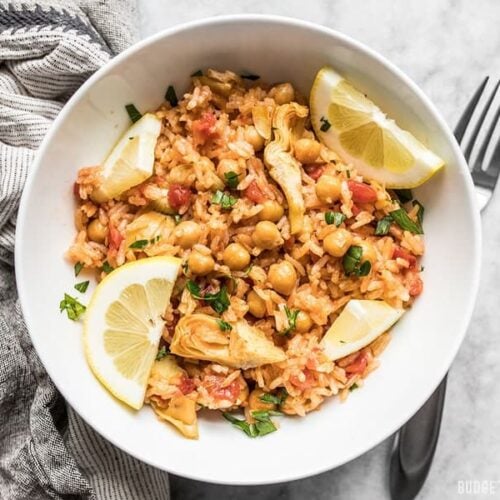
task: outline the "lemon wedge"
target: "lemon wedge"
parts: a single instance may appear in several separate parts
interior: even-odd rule
[[[340,315],[334,322],[324,336],[320,344],[323,348],[325,353],[332,361],[346,356],[361,349],[371,343],[380,335],[389,329],[402,315],[405,311],[391,307],[385,301],[367,300],[350,300]]]
[[[412,188],[422,184],[444,166],[444,161],[427,148],[410,133],[402,129],[377,106],[330,67],[323,67],[317,74],[311,90],[310,99],[311,121],[316,134],[322,143],[339,154],[343,161],[354,166],[361,175],[384,184],[390,188]]]
[[[174,257],[162,256],[139,260],[126,264],[111,273],[99,284],[94,292],[86,313],[83,338],[86,357],[90,367],[97,379],[116,397],[135,409],[140,409],[143,404],[148,378],[156,356],[159,342],[164,326],[163,314],[170,300],[171,293],[182,261]]]
[[[92,200],[101,203],[117,197],[127,190],[143,182],[153,174],[155,146],[161,130],[161,120],[149,113],[144,115],[125,132],[104,162],[101,174],[103,183],[92,194]]]

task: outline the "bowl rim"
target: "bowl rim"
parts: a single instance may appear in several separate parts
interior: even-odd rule
[[[204,475],[203,471],[180,470],[170,466],[166,470],[165,465],[148,457],[144,452],[132,451],[122,443],[107,434],[105,429],[95,427],[92,419],[82,417],[85,413],[78,403],[78,398],[71,394],[65,394],[61,390],[59,382],[52,377],[51,368],[42,361],[44,367],[52,381],[68,403],[92,428],[111,443],[130,455],[154,467],[186,478],[218,484],[237,485],[260,485],[297,480],[316,475],[338,467],[351,461],[367,452],[399,430],[419,409],[431,395],[447,373],[464,339],[471,320],[479,287],[481,264],[482,235],[480,214],[476,204],[476,196],[473,183],[465,159],[451,130],[435,106],[415,82],[393,63],[370,47],[345,34],[331,28],[313,22],[287,16],[260,14],[232,14],[228,15],[206,17],[183,23],[162,30],[137,42],[108,61],[84,82],[70,98],[56,118],[41,143],[27,177],[19,206],[15,243],[15,260],[16,282],[22,312],[32,342],[38,354],[40,351],[37,339],[30,334],[35,323],[27,306],[27,292],[24,283],[28,283],[23,270],[22,255],[23,241],[22,236],[28,223],[26,215],[36,173],[41,165],[41,160],[60,125],[73,108],[99,79],[130,56],[163,39],[184,31],[195,30],[199,28],[237,23],[250,23],[279,25],[319,32],[345,44],[374,60],[402,81],[420,100],[439,127],[451,148],[456,164],[464,178],[467,197],[472,209],[472,225],[469,229],[469,234],[473,241],[474,252],[477,257],[471,264],[472,270],[472,281],[467,304],[462,310],[462,327],[455,337],[454,344],[449,346],[447,359],[442,364],[441,373],[433,385],[429,387],[425,398],[414,407],[407,407],[403,420],[370,440],[366,440],[364,446],[354,449],[342,459],[327,463],[320,467],[306,468],[302,474],[287,475],[286,471],[277,478],[247,481],[228,478],[222,482]]]

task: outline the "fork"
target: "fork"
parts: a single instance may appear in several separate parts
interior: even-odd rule
[[[424,483],[430,469],[438,441],[446,390],[447,374],[435,391],[422,407],[400,430],[396,437],[390,463],[390,492],[392,500],[411,500],[416,497]],[[475,92],[459,120],[454,132],[457,142],[461,145],[465,159],[469,165],[476,192],[479,207],[481,211],[486,207],[491,198],[500,174],[500,139],[495,146],[488,165],[484,166],[486,153],[490,145],[500,114],[500,106],[498,107],[481,143],[479,144],[478,137],[485,124],[487,115],[491,107],[500,84],[499,80],[483,106],[479,106],[479,102],[484,93],[489,77],[486,77]],[[479,147],[475,162],[470,165],[473,150]],[[468,141],[463,140],[468,128],[471,132]],[[473,115],[478,115],[477,120],[473,120]]]

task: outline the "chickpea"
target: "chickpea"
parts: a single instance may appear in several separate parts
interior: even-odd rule
[[[296,321],[296,331],[299,333],[304,333],[308,332],[311,328],[313,323],[311,318],[309,314],[305,312],[301,311],[300,311],[297,316]]]
[[[260,221],[256,226],[253,234],[252,235],[252,239],[255,245],[263,249],[271,249],[276,247],[282,244],[283,240],[277,226],[273,222],[267,221]]]
[[[363,241],[359,243],[354,243],[357,245],[361,247],[363,252],[361,258],[361,262],[368,261],[373,265],[376,261],[377,259],[377,255],[374,247],[371,242],[365,241]]]
[[[318,142],[312,139],[302,138],[295,143],[294,147],[294,151],[296,159],[303,164],[314,163],[317,159],[320,153],[321,146]]]
[[[337,178],[331,175],[323,174],[318,180],[316,184],[316,194],[319,200],[324,203],[333,203],[339,200],[341,195],[341,181]]]
[[[264,146],[265,142],[264,138],[260,135],[254,126],[248,126],[245,130],[244,135],[245,141],[252,145],[255,152],[261,151]]]
[[[176,239],[176,243],[185,249],[191,248],[193,245],[199,241],[202,232],[199,224],[193,221],[182,221],[174,230],[174,235]]]
[[[225,174],[232,172],[234,172],[239,175],[239,181],[243,178],[242,174],[244,174],[244,169],[238,161],[233,159],[223,159],[219,161],[216,171],[218,175],[221,179],[225,180]]]
[[[266,200],[263,204],[262,210],[258,215],[260,220],[267,221],[276,222],[280,220],[284,213],[284,208],[277,202],[273,200]]]
[[[295,94],[293,87],[290,83],[284,83],[276,85],[272,88],[270,92],[270,96],[275,100],[276,104],[281,105],[289,103],[294,100]]]
[[[108,231],[106,227],[101,223],[99,219],[94,219],[88,224],[87,229],[87,234],[90,240],[99,243],[103,243],[105,240]]]
[[[253,290],[248,293],[247,298],[247,303],[249,308],[249,312],[255,317],[260,319],[265,316],[267,311],[265,301]]]
[[[249,266],[250,260],[250,254],[241,244],[237,243],[232,243],[226,247],[223,253],[223,260],[226,265],[232,270],[241,270]]]
[[[324,238],[323,242],[323,246],[326,252],[332,256],[337,257],[342,257],[347,251],[351,245],[352,239],[352,235],[347,229],[339,228]]]
[[[279,293],[284,295],[288,295],[292,292],[297,280],[297,274],[292,264],[287,261],[280,261],[282,262],[270,266],[268,278],[273,288]]]
[[[203,254],[197,251],[192,251],[188,258],[188,266],[191,271],[195,274],[200,275],[205,275],[213,271],[215,264],[214,260],[212,256]]]

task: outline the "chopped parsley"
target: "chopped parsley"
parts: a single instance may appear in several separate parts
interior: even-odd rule
[[[320,119],[321,124],[320,129],[322,132],[326,132],[331,128],[331,124],[323,115]]]
[[[64,298],[60,303],[60,312],[66,311],[67,316],[70,320],[74,321],[78,320],[81,315],[85,312],[86,308],[87,307],[82,304],[75,298],[65,293]]]
[[[279,416],[283,413],[272,411],[252,411],[252,417],[257,421],[254,423],[249,423],[244,420],[239,419],[226,412],[223,413],[223,417],[230,422],[237,428],[243,431],[248,436],[252,438],[261,437],[276,431],[277,429],[274,423],[271,421],[270,416]]]
[[[131,121],[134,123],[141,119],[142,117],[141,113],[138,111],[134,104],[127,104],[125,107]]]
[[[288,327],[279,334],[284,335],[286,335],[290,333],[295,330],[296,326],[297,317],[300,311],[298,310],[291,310],[286,306],[284,307],[288,322]]]
[[[390,215],[394,221],[401,229],[409,231],[414,234],[423,234],[423,230],[420,223],[414,222],[408,215],[406,211],[402,208],[390,212]]]
[[[350,170],[346,170],[346,175],[349,180],[351,178],[351,174]]]
[[[235,189],[237,186],[239,182],[239,174],[233,171],[229,171],[231,172],[226,172],[224,175],[225,180],[225,184],[231,189]]]
[[[413,199],[413,195],[411,189],[396,189],[394,191],[401,203],[406,203],[412,200]]]
[[[104,261],[101,270],[108,274],[114,270],[114,268],[107,262],[109,261]]]
[[[76,278],[80,273],[84,266],[85,265],[81,262],[77,262],[74,266],[74,274]]]
[[[224,191],[217,190],[213,196],[211,202],[214,204],[220,205],[222,209],[230,209],[236,204],[237,200],[236,198],[228,194],[223,192]]]
[[[173,107],[177,106],[178,102],[178,100],[174,87],[171,85],[169,85],[166,92],[165,97],[165,98],[170,104]]]
[[[134,249],[142,249],[146,247],[149,243],[149,241],[145,239],[141,239],[143,240],[137,240],[131,244],[130,243],[129,248]]]
[[[158,242],[159,241],[161,237],[160,235],[156,235],[155,237],[149,240],[150,245],[151,244],[154,244]]]
[[[350,386],[349,391],[351,391],[351,392],[359,388],[359,387],[355,382],[354,384]]]
[[[288,395],[288,394],[285,388],[281,388],[276,394],[266,393],[262,394],[259,398],[262,402],[274,404],[281,406],[284,402]]]
[[[342,264],[346,275],[354,275],[359,277],[368,275],[371,269],[371,263],[367,261],[362,262],[363,250],[361,246],[352,245],[349,249],[343,258]]]
[[[89,281],[87,280],[88,281],[81,282],[74,285],[74,288],[81,293],[85,293],[89,285]]]
[[[214,311],[220,314],[227,310],[230,304],[229,298],[226,286],[222,286],[218,292],[212,293],[207,293],[201,294],[201,290],[199,286],[195,281],[189,280],[186,285],[186,287],[191,294],[193,298],[207,302]]]
[[[253,81],[260,79],[260,76],[255,74],[243,74],[242,73],[241,78]]]
[[[168,353],[166,346],[162,346],[159,350],[156,356],[156,361],[159,361],[165,357]]]
[[[325,213],[325,219],[326,223],[330,225],[333,224],[337,227],[339,227],[346,218],[344,214],[340,212],[335,212],[329,211]]]
[[[375,231],[375,235],[379,236],[383,236],[388,234],[391,225],[393,221],[392,217],[389,215],[383,218],[377,222],[376,230]]]
[[[196,77],[203,76],[203,74],[202,70],[198,70],[196,71],[189,76],[193,77]]]
[[[216,319],[217,323],[221,331],[231,331],[233,327],[232,326],[231,324],[223,320],[219,319]]]

